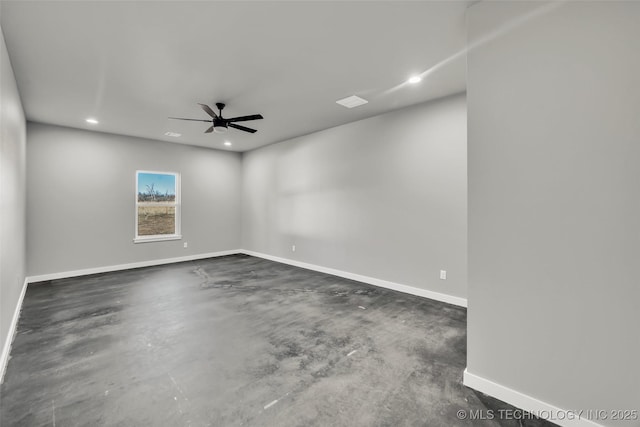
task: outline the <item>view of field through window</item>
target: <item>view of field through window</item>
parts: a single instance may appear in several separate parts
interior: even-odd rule
[[[176,175],[172,174],[155,173],[147,172],[138,172],[137,207],[137,232],[138,236],[169,235],[177,234],[176,229]]]

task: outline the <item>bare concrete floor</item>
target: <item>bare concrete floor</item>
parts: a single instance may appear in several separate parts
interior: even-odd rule
[[[500,419],[498,409],[514,408],[462,386],[466,354],[466,309],[244,255],[232,256],[34,284],[28,288],[1,395],[0,424],[4,426],[375,426],[539,426],[552,424],[536,420]],[[461,419],[457,411],[464,411],[468,419]]]

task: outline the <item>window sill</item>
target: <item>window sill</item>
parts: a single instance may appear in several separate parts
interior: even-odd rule
[[[179,235],[163,235],[161,236],[152,236],[138,237],[133,240],[134,243],[145,243],[163,241],[177,240],[181,240],[183,236]]]

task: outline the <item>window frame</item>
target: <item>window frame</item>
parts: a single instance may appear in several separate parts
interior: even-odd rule
[[[145,243],[163,241],[178,240],[182,240],[181,229],[181,178],[180,173],[176,172],[141,170],[136,170],[135,179],[135,207],[134,211],[135,219],[135,233],[133,243]],[[153,206],[170,206],[175,208],[175,215],[174,234],[142,235],[141,237],[138,233],[138,212],[140,206],[150,206],[151,202],[139,202],[138,197],[139,174],[148,174],[173,175],[175,179],[175,198],[174,202],[153,202]]]

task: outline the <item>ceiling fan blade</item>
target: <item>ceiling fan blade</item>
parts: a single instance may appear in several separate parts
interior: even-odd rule
[[[231,118],[226,118],[224,119],[227,123],[232,122],[248,121],[253,120],[263,119],[263,116],[259,114],[255,114],[257,115],[250,115],[237,117]]]
[[[203,110],[213,118],[217,120],[218,116],[208,105],[198,103],[200,104],[197,105],[200,105]]]
[[[210,122],[212,122],[212,120],[194,119],[186,118],[168,117],[170,119],[184,120],[193,121]]]
[[[207,129],[204,133],[212,133],[214,129],[214,128],[213,124],[211,127]]]
[[[248,132],[253,133],[257,132],[257,130],[246,127],[232,123],[228,123],[228,126],[231,127],[244,131]]]

